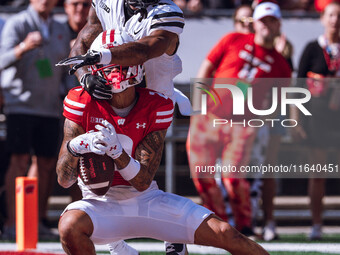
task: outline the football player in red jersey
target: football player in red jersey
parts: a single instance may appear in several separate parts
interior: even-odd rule
[[[140,80],[140,66],[123,67],[115,65],[99,66],[94,67],[93,75],[104,79],[113,92],[113,97],[109,100],[95,100],[79,86],[71,90],[64,101],[64,116],[66,117],[64,129],[64,140],[60,151],[57,168],[58,182],[66,189],[78,180],[83,193],[83,199],[70,204],[65,210],[61,217],[59,224],[59,230],[62,244],[66,254],[95,254],[94,244],[104,244],[130,238],[146,237],[182,243],[193,243],[218,247],[229,251],[233,254],[268,254],[262,247],[239,233],[227,223],[218,218],[209,210],[192,202],[191,200],[159,190],[153,178],[159,166],[167,127],[171,124],[174,106],[173,101],[162,94],[148,89],[134,87]],[[116,166],[116,170],[112,186],[104,196],[98,196],[86,189],[81,180],[77,176],[77,166],[80,155],[89,152],[100,154],[106,154],[114,160]],[[89,146],[84,147],[80,140],[86,140]],[[114,46],[113,42],[105,47]]]

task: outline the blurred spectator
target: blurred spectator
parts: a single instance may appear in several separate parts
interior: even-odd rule
[[[86,23],[91,5],[91,0],[66,0],[64,4],[65,13],[67,14],[67,20],[64,25],[68,28],[69,35],[68,39],[70,43],[70,49],[65,49],[67,53],[71,49],[78,34],[83,27]],[[74,76],[66,75],[63,85],[60,92],[62,101],[67,94],[70,89],[79,85],[78,79]],[[33,156],[30,168],[28,172],[28,176],[33,177],[38,177],[38,171],[37,160],[35,156]],[[69,189],[73,202],[82,198],[80,190],[77,184],[75,184]],[[49,225],[48,221],[44,220],[44,225]],[[61,125],[61,135],[63,131],[63,127]]]
[[[279,7],[272,3],[261,3],[256,8],[253,15],[255,34],[230,33],[223,37],[211,51],[203,62],[198,73],[198,78],[226,78],[230,77],[237,78],[243,83],[250,87],[256,78],[288,78],[292,74],[287,62],[274,48],[274,38],[280,34],[281,15]],[[218,114],[214,112],[206,115],[192,116],[190,126],[190,134],[187,141],[187,146],[190,150],[189,161],[194,183],[203,201],[204,205],[212,209],[217,214],[221,212],[223,217],[227,217],[222,209],[216,212],[215,204],[219,203],[218,208],[223,208],[220,196],[215,188],[216,184],[214,178],[202,178],[199,172],[195,172],[195,166],[214,166],[217,158],[221,157],[223,166],[231,165],[238,168],[249,164],[250,153],[257,129],[249,126],[234,126],[226,128],[215,127],[213,134],[205,124],[209,122],[209,118],[223,118]],[[229,199],[235,217],[236,227],[245,235],[253,236],[250,197],[250,187],[248,182],[239,176],[226,175],[222,174],[222,181],[228,191]],[[255,93],[257,102],[263,102],[270,91],[272,85],[262,89],[260,93]],[[223,98],[228,106],[223,106],[224,112],[232,112],[230,97]],[[224,141],[220,149],[215,141]],[[229,119],[234,116],[228,115],[223,117]],[[246,119],[250,117],[246,115],[241,117]],[[262,64],[269,68],[261,68]]]
[[[308,103],[308,107],[313,115],[309,118],[305,118],[305,124],[296,127],[293,134],[296,139],[304,139],[310,145],[311,160],[310,164],[321,164],[323,167],[327,162],[327,158],[330,147],[336,148],[340,159],[339,145],[340,143],[340,107],[339,82],[336,88],[329,87],[325,78],[340,78],[340,3],[332,3],[327,5],[321,15],[321,22],[324,27],[324,33],[315,40],[307,44],[300,60],[298,73],[298,77],[306,77],[308,81],[304,85],[310,90],[312,97]],[[309,178],[309,192],[312,214],[312,230],[310,234],[310,240],[316,240],[321,239],[322,235],[322,199],[325,193],[325,179],[317,178]],[[298,119],[297,109],[293,108],[292,114],[294,119]]]
[[[71,36],[70,48],[71,46],[72,48],[75,39],[80,31],[85,25],[87,21],[88,16],[91,5],[91,0],[65,0],[64,6],[65,14],[66,12],[68,18],[67,23],[70,30]]]
[[[8,166],[9,160],[9,156],[6,147],[6,118],[4,114],[3,113],[3,103],[4,105],[1,85],[0,88],[0,231],[2,232],[7,213],[6,211],[5,194],[5,177]],[[1,40],[1,32],[5,23],[4,20],[0,19],[0,42]],[[1,80],[1,72],[0,74],[0,82]]]
[[[243,33],[247,34],[248,33],[252,33],[254,32],[253,25],[253,16],[252,18],[253,11],[250,5],[241,5],[235,9],[235,11],[233,15],[234,28],[235,32]]]
[[[273,199],[276,193],[276,183],[275,179],[271,178],[264,178],[262,186],[262,204],[264,219],[263,240],[268,241],[275,240],[279,238],[276,232],[276,226],[273,213],[274,209]],[[269,140],[265,150],[266,154],[265,161],[265,165],[277,165],[278,157],[279,150],[281,142],[281,138],[286,134],[285,128],[279,125],[275,125],[275,126],[267,130],[269,133]],[[275,37],[274,44],[276,51],[280,53],[287,61],[293,72],[292,54],[293,56],[293,47],[284,34]],[[283,116],[278,116],[279,120],[283,120]]]
[[[274,42],[275,48],[288,62],[292,70],[294,70],[292,59],[293,53],[293,47],[292,43],[288,40],[284,34],[280,34],[280,35],[276,37]]]
[[[42,223],[42,219],[46,215],[48,198],[54,183],[55,168],[58,145],[59,121],[62,110],[62,103],[59,97],[59,88],[65,73],[65,69],[55,67],[55,63],[67,56],[69,47],[69,43],[65,34],[64,25],[53,19],[51,12],[58,0],[31,0],[28,9],[10,17],[6,22],[2,34],[0,64],[0,69],[3,69],[1,84],[4,93],[5,105],[4,111],[7,117],[8,147],[11,153],[10,164],[6,177],[6,190],[8,217],[4,227],[3,238],[10,239],[15,239],[15,178],[26,174],[31,158],[31,153],[37,156],[37,160],[39,180],[39,237],[56,237]]]

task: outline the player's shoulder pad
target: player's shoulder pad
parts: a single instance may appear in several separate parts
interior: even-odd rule
[[[159,92],[153,90],[147,89],[143,89],[139,96],[143,96],[142,100],[143,104],[143,108],[150,114],[152,121],[150,131],[154,131],[166,129],[169,127],[172,122],[173,118],[174,108],[174,104],[172,100],[163,94]]]
[[[159,92],[146,88],[137,88],[137,92],[139,93],[140,99],[142,99],[143,104],[145,104],[145,107],[150,109],[151,110],[162,108],[170,110],[172,109],[173,111],[174,106],[173,102],[170,98],[163,94]]]
[[[83,111],[84,110],[86,106],[91,101],[91,97],[81,86],[77,86],[79,87],[72,88],[68,93],[64,100],[64,111],[67,111],[67,109],[79,110]]]
[[[175,4],[170,0],[161,0],[158,4],[158,5],[154,7],[149,11],[149,16],[150,14],[152,21],[151,19],[150,31],[160,29],[169,31],[175,33],[179,34],[182,33],[184,25],[184,16],[182,10]]]

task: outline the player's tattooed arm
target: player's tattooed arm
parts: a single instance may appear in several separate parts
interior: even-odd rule
[[[141,168],[137,175],[129,181],[133,187],[134,187],[139,191],[143,191],[147,189],[151,183],[154,178],[155,174],[159,167],[163,151],[166,130],[161,130],[159,131],[155,131],[147,135],[137,147],[135,154],[135,159],[140,162]],[[123,153],[120,162],[114,161],[117,165],[118,169],[122,169],[128,164],[130,159],[126,153]]]
[[[90,47],[95,38],[103,31],[101,24],[97,16],[94,8],[91,8],[89,14],[88,20],[86,24],[83,28],[79,33],[75,42],[72,48],[69,56],[71,57],[85,54]],[[80,79],[83,74],[88,72],[87,67],[82,67],[84,68],[80,68],[76,71],[75,75]]]
[[[59,154],[56,171],[58,176],[58,182],[62,187],[67,188],[73,185],[77,180],[78,175],[77,170],[78,158],[73,156],[68,152],[67,147],[67,143],[73,138],[85,133],[82,127],[77,124],[71,120],[65,119],[64,128],[64,137]]]

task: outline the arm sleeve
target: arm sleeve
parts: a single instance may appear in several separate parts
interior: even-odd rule
[[[88,102],[88,98],[81,87],[77,87],[75,88],[70,90],[70,91],[64,100],[64,106],[63,115],[68,119],[73,121],[83,127],[83,121],[87,104]]]
[[[21,38],[20,33],[19,22],[18,22],[14,19],[11,19],[7,20],[2,31],[1,37],[0,52],[0,70],[4,69],[14,64],[17,60],[14,50],[15,46],[16,46],[25,38]]]
[[[151,21],[148,35],[150,35],[153,31],[160,30],[165,30],[179,35],[183,32],[184,24],[184,19],[183,12],[177,6],[173,5],[161,5],[161,6],[158,11],[154,14]]]

